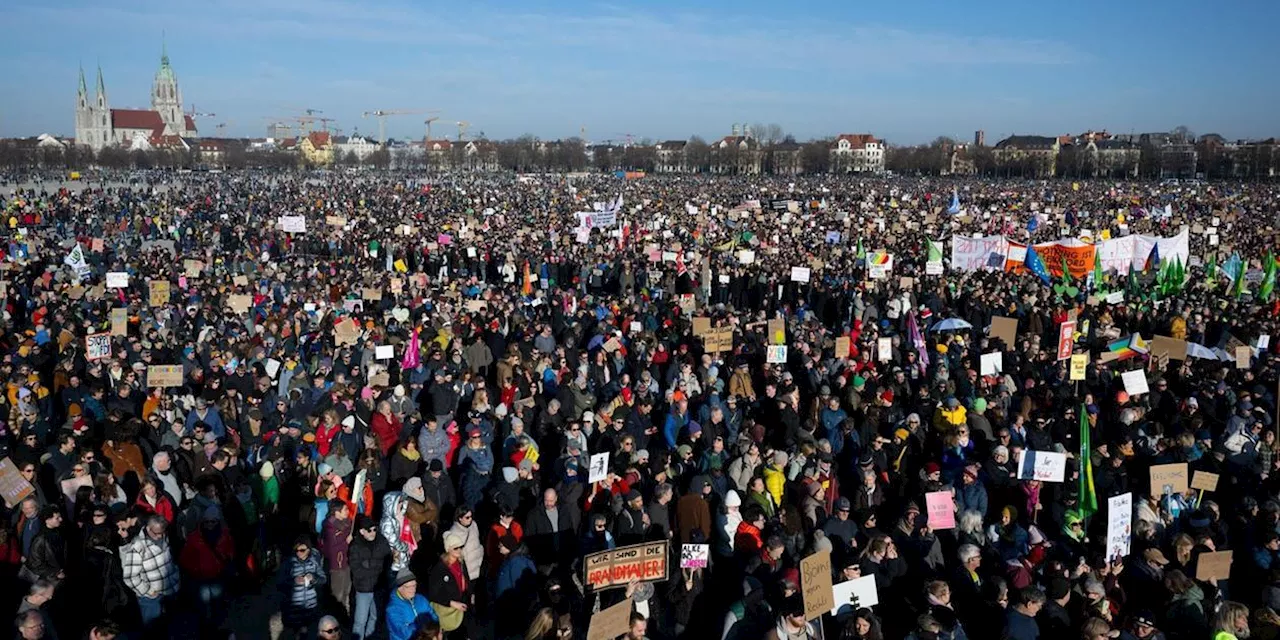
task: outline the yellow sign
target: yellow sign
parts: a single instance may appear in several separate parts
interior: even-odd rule
[[[1081,381],[1085,379],[1086,375],[1086,369],[1089,362],[1089,354],[1076,354],[1071,356],[1070,371],[1070,381]]]

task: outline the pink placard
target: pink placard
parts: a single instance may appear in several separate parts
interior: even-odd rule
[[[926,494],[926,501],[929,527],[934,530],[952,529],[956,527],[953,498],[949,491],[939,491]]]
[[[452,244],[453,239],[451,235],[442,233],[437,236],[437,243],[442,246],[447,246]]]

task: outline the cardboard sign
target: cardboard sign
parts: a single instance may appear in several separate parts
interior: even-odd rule
[[[233,284],[237,286],[247,286],[249,282],[247,276],[241,275],[237,275],[233,277]]]
[[[110,318],[111,324],[110,336],[126,336],[128,328],[128,313],[126,308],[116,308],[111,310],[111,314]]]
[[[1190,487],[1192,489],[1207,491],[1211,492],[1215,491],[1219,481],[1219,475],[1214,473],[1196,470],[1193,474]]]
[[[980,355],[980,375],[984,376],[995,375],[1002,373],[1003,363],[1003,352],[997,351]]]
[[[237,314],[246,312],[252,307],[252,296],[240,294],[228,295],[228,308]]]
[[[733,349],[733,327],[723,327],[707,331],[702,335],[705,351],[712,353],[720,353],[731,352]]]
[[[773,319],[768,321],[768,343],[774,345],[781,345],[786,344],[786,332],[785,321],[781,319]]]
[[[956,527],[954,501],[950,491],[938,491],[925,494],[928,526],[933,530],[941,530],[952,529]]]
[[[801,267],[797,266],[791,268],[791,281],[795,282],[806,283],[810,282],[811,276],[811,271],[810,267]]]
[[[589,474],[588,481],[591,483],[602,481],[606,478],[608,471],[610,455],[608,451],[591,455],[589,466]]]
[[[711,328],[711,320],[707,317],[694,317],[692,320],[692,328],[693,336],[698,337],[705,335]]]
[[[3,498],[7,506],[11,509],[15,507],[27,497],[34,493],[34,488],[21,474],[19,468],[7,457],[0,461],[0,494]]]
[[[149,297],[150,307],[163,306],[169,303],[171,291],[171,283],[166,280],[152,280],[149,284]]]
[[[1018,454],[1017,479],[1038,480],[1044,482],[1063,482],[1065,477],[1067,454],[1054,452],[1023,449]]]
[[[1108,498],[1108,523],[1106,545],[1106,559],[1113,560],[1129,556],[1131,543],[1132,505],[1132,493],[1127,493]]]
[[[371,377],[368,384],[372,387],[386,387],[390,386],[390,374],[384,371]]]
[[[1251,365],[1252,355],[1252,348],[1248,346],[1238,346],[1235,350],[1235,365],[1237,369],[1249,369]]]
[[[129,285],[129,274],[126,272],[108,272],[106,275],[105,287],[109,289],[127,288]]]
[[[811,555],[801,560],[800,566],[801,582],[801,588],[804,606],[805,620],[811,620],[817,618],[831,610],[835,605],[832,583],[830,553],[825,551]]]
[[[1071,356],[1070,371],[1070,381],[1083,381],[1086,377],[1086,372],[1089,361],[1089,354],[1076,354]]]
[[[1150,479],[1151,495],[1159,496],[1168,493],[1181,493],[1188,489],[1188,464],[1184,462],[1150,466]]]
[[[382,297],[382,293],[380,288],[370,288],[362,288],[362,299],[368,301],[381,301]]]
[[[1149,345],[1149,353],[1153,356],[1157,356],[1161,354],[1167,354],[1170,360],[1186,360],[1188,345],[1185,340],[1181,340],[1166,336],[1155,335]]]
[[[394,358],[394,345],[377,345],[375,348],[375,360],[388,360]]]
[[[587,635],[587,640],[614,640],[618,637],[627,634],[630,629],[630,618],[632,610],[632,601],[629,597],[592,615]]]
[[[704,568],[707,566],[709,554],[709,544],[683,544],[681,550],[680,568]]]
[[[668,541],[627,546],[586,555],[583,559],[583,585],[596,591],[625,586],[632,580],[645,581],[666,581],[668,572]]]
[[[85,339],[86,360],[93,361],[110,358],[112,353],[111,337],[109,333],[99,333],[87,335]]]
[[[839,616],[846,613],[852,613],[861,608],[874,606],[879,603],[878,592],[874,575],[863,575],[858,578],[833,585],[833,599],[835,604],[830,611],[832,616]]]
[[[1121,374],[1122,379],[1126,392],[1132,397],[1150,392],[1145,371],[1140,369],[1125,372]]]
[[[341,227],[345,227],[347,223],[347,219],[341,216],[327,215],[325,219],[326,224],[330,226]]]
[[[198,260],[188,259],[184,261],[184,274],[189,278],[198,278],[202,273],[205,266],[203,262]]]
[[[787,360],[787,347],[784,345],[771,345],[767,347],[767,364],[785,364]]]
[[[678,304],[682,314],[691,316],[696,310],[696,300],[694,294],[681,294],[678,300]]]
[[[1018,319],[998,316],[994,316],[990,327],[989,336],[992,338],[999,338],[1004,342],[1006,350],[1014,348],[1016,341],[1018,323]]]
[[[335,341],[339,346],[344,345],[355,344],[359,339],[360,330],[359,325],[350,319],[344,319],[335,323],[334,330]]]
[[[842,358],[848,358],[851,351],[851,340],[848,336],[843,336],[835,339],[834,355],[837,359]]]
[[[307,229],[306,220],[304,216],[279,216],[279,225],[281,230],[287,233],[305,233]]]
[[[1196,580],[1229,579],[1233,558],[1233,554],[1231,550],[1202,553],[1197,557]]]
[[[475,300],[469,299],[464,301],[464,309],[469,312],[476,313],[487,311],[488,306],[487,301],[481,300]]]
[[[1060,361],[1071,357],[1074,344],[1074,336],[1077,326],[1076,321],[1067,321],[1060,324],[1057,351],[1057,359]]]
[[[147,368],[147,386],[164,388],[179,387],[183,385],[183,367],[180,365],[152,365]]]

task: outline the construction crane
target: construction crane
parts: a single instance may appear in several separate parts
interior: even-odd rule
[[[202,117],[216,117],[216,114],[210,113],[199,112],[194,104],[193,104],[190,111],[184,114],[185,115],[193,118]]]
[[[440,110],[402,110],[398,109],[388,110],[380,110],[372,110],[363,112],[362,117],[366,118],[370,116],[374,116],[378,118],[379,126],[379,144],[384,147],[386,143],[385,128],[386,116],[393,115],[419,115],[436,113]]]
[[[299,124],[300,137],[309,133],[310,133],[312,125],[318,118],[311,116],[295,116],[289,119],[296,120]]]
[[[311,116],[324,113],[323,110],[310,108],[306,108],[289,105],[283,105],[281,108],[291,111],[301,112],[309,116]]]
[[[215,127],[218,136],[221,137],[225,129],[229,126],[233,126],[236,122],[232,120],[225,121],[227,122],[218,123]]]
[[[329,123],[337,120],[333,118],[321,117],[315,119],[320,122],[322,127],[324,131],[329,131],[330,129]]]
[[[426,141],[430,142],[431,138],[431,126],[432,122],[439,120],[439,116],[433,116],[424,120],[426,128]]]
[[[465,121],[457,121],[458,132],[458,136],[457,140],[460,142],[462,141],[465,135],[466,130],[470,124],[469,122]]]

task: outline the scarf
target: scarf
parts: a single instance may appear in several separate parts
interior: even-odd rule
[[[421,453],[416,449],[402,448],[399,451],[400,454],[410,461],[416,462],[421,459]]]

